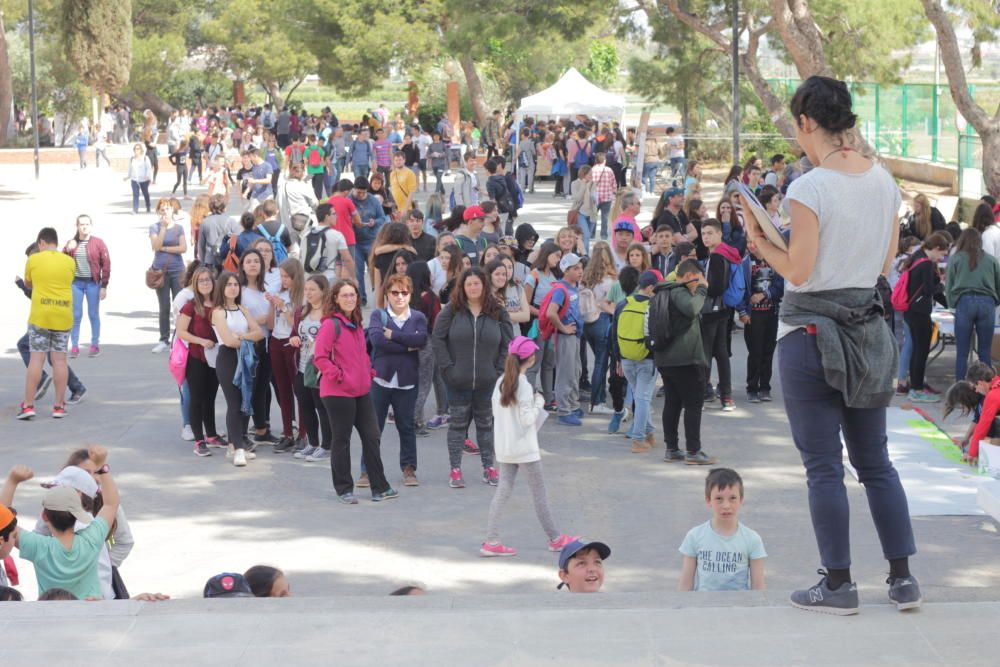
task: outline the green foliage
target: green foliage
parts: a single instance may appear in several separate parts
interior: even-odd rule
[[[171,105],[178,109],[183,108],[192,109],[209,105],[228,100],[232,97],[232,81],[222,73],[211,71],[179,70],[164,84],[160,92],[160,96],[169,101]]]
[[[66,58],[72,64],[84,83],[101,91],[118,92],[128,83],[130,73],[132,41],[131,0],[63,0],[61,16]]]
[[[164,83],[169,80],[169,73],[180,70],[186,53],[186,49],[183,36],[178,33],[164,32],[135,37],[134,43],[131,74],[127,90],[133,92],[147,92],[160,95]]]
[[[613,39],[606,38],[591,41],[589,45],[589,58],[587,64],[580,72],[598,86],[609,86],[617,81],[619,68],[621,63],[617,48]]]
[[[39,113],[50,117],[56,113],[65,114],[70,120],[84,117],[89,111],[89,91],[80,81],[75,71],[66,61],[62,53],[62,45],[45,35],[36,35],[36,79]],[[31,86],[29,52],[27,35],[13,32],[7,35],[8,56],[10,61],[14,99],[21,105],[30,100]]]

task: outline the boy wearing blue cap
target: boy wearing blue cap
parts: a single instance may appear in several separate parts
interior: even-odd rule
[[[610,556],[611,550],[605,543],[593,541],[589,542],[582,539],[576,539],[563,547],[560,553],[559,562],[559,575],[561,583],[556,588],[560,589],[564,586],[572,593],[599,593],[603,585],[604,577],[603,561]]]
[[[689,530],[679,550],[684,556],[678,589],[682,591],[714,591],[761,590],[765,589],[764,574],[764,559],[767,555],[760,535],[738,521],[738,513],[743,501],[743,481],[737,472],[727,468],[717,468],[710,471],[705,482],[706,503],[712,512],[712,519]]]

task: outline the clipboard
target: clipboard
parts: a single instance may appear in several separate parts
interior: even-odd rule
[[[772,244],[784,251],[788,251],[788,246],[780,228],[775,223],[749,187],[741,181],[737,181],[737,189],[750,213],[754,216],[763,233]]]

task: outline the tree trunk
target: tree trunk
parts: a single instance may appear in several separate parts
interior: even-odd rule
[[[2,12],[0,12],[0,147],[5,147],[11,144],[16,136],[15,120],[13,109],[12,75],[8,53]]]
[[[464,52],[460,58],[460,64],[465,75],[468,90],[474,114],[479,127],[484,128],[489,117],[481,80],[476,69],[475,64],[470,53]]]
[[[132,108],[149,108],[160,119],[167,119],[175,109],[168,103],[163,100],[153,93],[147,92],[131,92],[114,95],[114,99],[118,100],[125,103]]]
[[[770,0],[773,21],[782,42],[786,48],[802,80],[814,75],[833,76],[832,71],[826,61],[821,33],[811,15],[808,0]]]
[[[265,89],[267,92],[275,109],[280,111],[283,108],[285,100],[281,93],[280,84],[276,81],[272,80],[270,81],[263,82]]]
[[[1000,197],[1000,106],[992,117],[980,106],[974,100],[969,90],[960,51],[955,32],[947,13],[938,0],[922,0],[925,13],[935,28],[941,59],[947,75],[951,94],[956,107],[969,124],[977,131],[983,146],[983,159],[982,166],[987,190],[995,197]]]

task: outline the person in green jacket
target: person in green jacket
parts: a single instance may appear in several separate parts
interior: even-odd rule
[[[955,247],[955,252],[948,261],[946,283],[946,297],[949,307],[954,309],[956,346],[956,380],[964,379],[967,370],[970,342],[975,331],[978,357],[984,363],[991,365],[991,351],[994,332],[995,310],[1000,302],[1000,264],[995,257],[983,251],[980,231],[970,227],[962,232]]]
[[[707,281],[698,261],[686,258],[677,268],[677,283],[686,283],[685,288],[670,289],[670,325],[672,336],[666,348],[655,352],[654,359],[663,381],[664,390],[663,429],[666,450],[664,461],[671,463],[683,462],[689,465],[710,465],[716,462],[701,449],[700,432],[705,376],[708,365],[702,343],[699,316],[707,295]],[[687,454],[679,452],[679,424],[683,410]],[[651,328],[657,324],[650,321]]]

